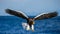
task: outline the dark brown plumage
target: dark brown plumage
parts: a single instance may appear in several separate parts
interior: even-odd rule
[[[23,14],[21,12],[17,12],[13,10],[9,9],[4,10],[6,11],[6,13],[17,16],[18,17],[20,17],[24,19],[28,19],[28,17],[27,17]]]
[[[34,20],[39,20],[51,18],[57,16],[58,13],[56,12],[46,13],[35,16],[37,17],[31,18],[30,18],[23,13],[21,12],[17,12],[13,10],[9,9],[4,10],[6,11],[6,13],[17,16],[27,20],[27,22],[30,26],[34,24]]]
[[[51,18],[57,16],[57,12],[53,12],[49,13],[46,13],[39,16],[33,19],[38,20],[39,20]]]

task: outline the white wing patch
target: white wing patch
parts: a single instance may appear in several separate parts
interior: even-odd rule
[[[47,14],[49,13],[43,13],[38,15],[34,18],[36,18],[42,15]]]
[[[21,11],[16,11],[19,12],[25,16],[27,18],[29,17],[24,13]]]

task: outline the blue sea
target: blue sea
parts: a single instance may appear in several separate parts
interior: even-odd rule
[[[36,20],[34,25],[35,27],[35,31],[30,31],[32,30],[28,31],[24,29],[23,30],[22,23],[24,22],[28,22],[26,20],[15,16],[0,16],[0,34],[60,34],[60,16],[55,17],[50,19],[40,20]],[[29,16],[32,18],[34,16]]]

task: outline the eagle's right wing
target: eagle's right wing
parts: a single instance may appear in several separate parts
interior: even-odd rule
[[[58,13],[56,12],[52,12],[50,13],[43,13],[39,15],[38,15],[33,19],[35,20],[39,20],[51,18],[57,16]]]
[[[22,12],[21,11],[19,12],[9,9],[4,10],[6,11],[6,13],[13,15],[26,19],[28,19],[28,16],[27,16]]]

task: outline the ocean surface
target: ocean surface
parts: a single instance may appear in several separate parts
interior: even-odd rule
[[[35,26],[34,24],[35,28],[35,31],[34,32],[30,30],[31,31],[28,31],[24,29],[23,30],[22,23],[25,22],[26,22],[26,20],[18,17],[12,16],[0,16],[0,34],[60,34],[60,16],[55,17],[50,19],[40,20],[36,20],[35,22]],[[34,16],[29,16],[32,18]]]

